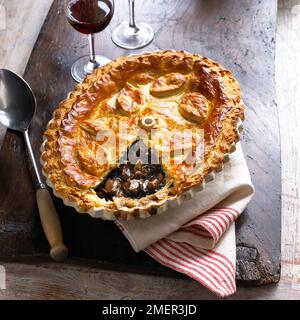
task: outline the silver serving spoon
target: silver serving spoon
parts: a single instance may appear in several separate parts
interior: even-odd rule
[[[50,255],[54,260],[59,261],[63,260],[68,255],[68,250],[63,241],[61,225],[59,221],[57,213],[51,197],[46,187],[42,181],[33,153],[29,138],[28,129],[36,109],[36,99],[30,87],[23,78],[9,70],[0,69],[0,122],[8,128],[17,131],[22,132],[24,136],[28,152],[36,178],[37,186],[36,196],[41,222],[46,236],[51,248]]]

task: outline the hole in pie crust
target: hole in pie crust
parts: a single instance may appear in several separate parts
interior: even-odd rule
[[[112,200],[113,197],[126,197],[138,199],[155,193],[165,186],[165,174],[161,165],[162,164],[156,164],[156,159],[152,160],[151,164],[151,151],[142,146],[138,148],[136,153],[137,157],[136,159],[132,159],[129,155],[131,148],[138,146],[136,141],[127,151],[127,155],[126,159],[130,159],[131,161],[122,162],[118,168],[114,168],[95,190],[98,196],[107,200]],[[143,152],[143,158],[147,157],[145,163],[139,158]]]

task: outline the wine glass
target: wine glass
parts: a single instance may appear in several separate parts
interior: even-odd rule
[[[138,49],[146,46],[153,41],[154,34],[152,28],[147,24],[143,22],[135,22],[135,0],[129,0],[129,22],[123,22],[114,29],[112,33],[112,41],[118,46],[122,48],[129,49]]]
[[[99,32],[105,29],[111,21],[114,11],[114,0],[64,0],[65,6],[65,11],[67,19],[73,28],[82,33],[88,35],[90,55],[84,56],[78,59],[71,67],[71,74],[75,81],[82,82],[86,75],[90,74],[97,68],[102,66],[111,61],[110,59],[104,56],[98,55],[95,54],[94,34]]]

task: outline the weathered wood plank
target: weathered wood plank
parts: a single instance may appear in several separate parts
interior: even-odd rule
[[[29,264],[15,263],[5,263],[7,281],[6,290],[0,290],[0,299],[94,299],[98,300],[105,299],[168,299],[172,300],[179,299],[206,300],[219,299],[198,283],[190,279],[167,278],[160,274],[155,275],[144,275],[105,269],[101,269],[81,264],[67,263],[59,264],[39,259],[38,262],[34,262]],[[278,285],[274,285],[255,287],[239,287],[237,293],[226,299],[264,299],[268,300],[279,299],[300,299],[300,287],[292,284],[289,280],[282,279]]]
[[[295,289],[300,286],[300,211],[300,178],[299,163],[300,147],[298,139],[300,135],[300,115],[299,111],[300,91],[299,66],[300,66],[300,40],[299,36],[300,20],[300,0],[279,0],[279,8],[277,34],[276,62],[276,78],[278,98],[278,109],[279,113],[281,137],[282,171],[282,210],[283,214],[282,219],[282,277],[290,281]]]

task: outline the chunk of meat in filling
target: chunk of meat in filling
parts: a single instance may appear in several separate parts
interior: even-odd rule
[[[126,163],[127,164],[122,164],[117,168],[110,172],[106,179],[97,187],[95,191],[100,198],[104,198],[111,201],[114,196],[123,196],[138,199],[155,193],[165,185],[165,176],[161,164],[143,164],[140,160],[136,164]]]

